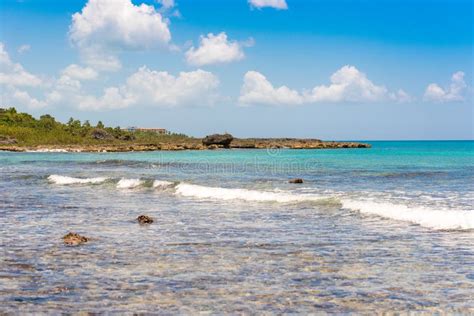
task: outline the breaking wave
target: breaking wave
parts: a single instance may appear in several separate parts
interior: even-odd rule
[[[144,181],[139,179],[131,179],[123,178],[119,180],[116,186],[119,189],[130,189],[138,187],[144,184]]]
[[[65,176],[57,175],[51,175],[48,177],[48,181],[52,183],[61,185],[80,184],[96,184],[104,182],[109,178],[104,177],[86,178],[78,178]]]
[[[116,182],[116,189],[132,189],[140,187],[145,187],[163,190],[175,186],[175,194],[182,196],[201,199],[232,200],[239,200],[253,202],[274,202],[283,203],[316,202],[332,205],[364,214],[374,215],[385,218],[417,224],[428,228],[440,230],[474,230],[474,210],[455,210],[431,208],[427,206],[411,206],[386,202],[379,202],[359,200],[344,197],[338,194],[324,193],[319,194],[305,193],[296,193],[281,191],[266,191],[236,188],[228,188],[204,186],[186,183],[178,183],[161,180],[149,180],[125,178],[110,181]],[[79,178],[57,175],[49,175],[48,182],[61,185],[82,184],[99,184],[111,179],[106,177],[84,178]]]
[[[366,201],[342,200],[343,208],[361,212],[361,213],[374,215],[395,220],[410,222],[429,228],[441,230],[467,230],[474,229],[474,211],[460,210],[436,210],[424,207],[411,207],[400,204],[394,204],[386,202],[383,203],[379,202]]]
[[[176,193],[183,196],[208,199],[210,198],[222,200],[238,200],[264,202],[276,202],[285,203],[294,202],[327,200],[327,197],[307,194],[296,194],[281,192],[263,191],[243,189],[235,189],[215,187],[209,187],[183,183],[181,183],[176,186]]]
[[[285,192],[263,191],[243,189],[235,189],[203,186],[183,183],[176,185],[176,194],[184,196],[205,199],[232,200],[238,200],[262,202],[278,202],[282,203],[312,201],[333,201],[332,204],[342,206],[342,208],[361,212],[359,213],[374,215],[394,220],[409,222],[428,228],[440,230],[469,230],[474,229],[474,211],[462,210],[437,210],[424,207],[412,207],[405,205],[386,202],[359,201],[344,199],[341,200],[334,196],[325,196],[310,194],[301,194]]]
[[[154,188],[166,188],[171,186],[175,184],[174,183],[169,181],[159,180],[154,180],[152,186]]]

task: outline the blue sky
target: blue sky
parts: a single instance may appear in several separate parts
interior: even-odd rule
[[[240,137],[311,137],[327,139],[472,139],[474,135],[472,75],[473,69],[473,2],[464,0],[399,0],[364,1],[314,0],[181,0],[141,1],[119,0],[62,1],[40,0],[0,0],[0,33],[1,51],[0,88],[2,106],[13,106],[36,115],[50,113],[65,121],[70,116],[81,119],[101,120],[110,125],[160,127],[197,136],[226,131]]]

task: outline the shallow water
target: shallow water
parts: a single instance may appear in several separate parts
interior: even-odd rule
[[[373,149],[309,150],[251,150],[81,154],[53,153],[0,153],[0,312],[98,311],[106,312],[221,313],[280,313],[417,311],[474,313],[474,221],[473,214],[474,142],[373,142]],[[64,246],[60,238],[70,230],[92,238],[88,244],[77,247]],[[141,214],[148,214],[156,220],[151,226],[139,226],[134,219]],[[286,183],[292,177],[305,178],[304,185]]]

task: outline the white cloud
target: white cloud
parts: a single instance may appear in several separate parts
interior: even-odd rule
[[[390,99],[399,103],[406,103],[414,101],[415,99],[402,89],[400,89],[395,93],[390,93]]]
[[[154,6],[145,4],[135,5],[129,0],[89,0],[80,13],[75,13],[72,17],[69,36],[73,44],[77,46],[85,63],[99,70],[106,70],[113,71],[122,67],[116,55],[123,50],[141,50],[159,46],[167,46],[171,39],[171,34],[168,27],[168,21],[156,10]]]
[[[109,87],[104,90],[104,94],[99,98],[92,96],[85,96],[81,98],[79,104],[79,108],[83,110],[105,110],[125,108],[136,102],[131,96],[127,96],[123,91],[116,87]]]
[[[161,4],[163,8],[167,9],[172,8],[175,6],[175,1],[173,0],[157,0],[157,2]]]
[[[331,84],[328,86],[316,86],[307,96],[310,102],[339,102],[344,101],[353,102],[380,101],[387,98],[387,90],[385,87],[376,85],[369,80],[364,73],[360,72],[356,67],[352,66],[346,65],[333,74],[330,78]]]
[[[249,4],[253,7],[260,9],[265,7],[269,7],[277,9],[284,10],[288,9],[287,5],[286,0],[248,0]]]
[[[400,90],[395,93],[391,93],[383,86],[378,86],[368,79],[366,75],[353,66],[344,66],[333,74],[330,78],[330,85],[322,85],[314,87],[311,91],[301,92],[296,91],[284,86],[276,88],[260,73],[253,71],[247,72],[244,78],[244,83],[242,87],[239,102],[244,105],[257,104],[280,105],[296,105],[306,103],[317,103],[324,102],[328,103],[345,102],[367,102],[390,101],[406,102],[412,98],[404,91]]]
[[[304,102],[303,98],[297,91],[289,89],[287,86],[283,86],[276,88],[269,82],[265,76],[258,72],[254,71],[248,71],[244,77],[244,83],[241,89],[241,93],[238,101],[243,105],[261,104],[268,105],[293,105],[300,104]]]
[[[7,86],[0,89],[0,98],[1,102],[0,106],[20,106],[27,107],[31,109],[36,109],[46,107],[48,103],[42,100],[35,99],[37,98],[31,96],[28,92],[13,86]]]
[[[241,43],[229,40],[225,32],[222,32],[216,35],[210,33],[206,36],[200,36],[200,45],[198,48],[192,47],[186,52],[186,59],[189,64],[199,66],[220,63],[227,63],[240,60],[244,58],[243,46],[252,46],[254,41],[249,41],[246,43]]]
[[[161,107],[171,107],[187,105],[209,105],[214,103],[218,97],[216,89],[219,85],[219,81],[217,77],[211,73],[202,70],[198,70],[189,72],[181,72],[178,76],[174,76],[166,72],[153,71],[144,66],[128,78],[125,84],[119,87],[112,87],[108,88],[104,91],[104,95],[98,98],[89,96],[82,99],[78,106],[82,109],[95,110],[105,110],[110,109],[123,108],[139,104],[143,105]]]
[[[12,95],[12,101],[13,101],[15,105],[21,105],[26,106],[29,108],[36,109],[45,107],[47,104],[45,101],[41,101],[35,98],[30,96],[28,92],[15,89],[11,95]]]
[[[42,81],[40,78],[32,74],[25,70],[21,64],[15,63],[10,59],[9,55],[5,49],[4,44],[0,41],[0,84],[12,86],[29,86],[33,87],[41,85]]]
[[[30,51],[31,47],[30,45],[26,44],[25,44],[18,47],[17,52],[21,54],[25,53],[29,51]]]
[[[425,101],[444,102],[464,101],[464,92],[467,86],[464,80],[464,72],[458,71],[452,75],[451,80],[450,86],[443,89],[438,85],[436,83],[432,83],[428,85],[425,91],[424,98]]]
[[[74,64],[71,64],[62,71],[62,75],[74,79],[81,80],[92,80],[97,78],[98,74],[93,68],[89,67],[82,67],[78,65]]]

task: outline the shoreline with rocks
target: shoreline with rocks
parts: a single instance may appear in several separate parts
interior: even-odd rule
[[[26,146],[18,144],[0,144],[0,151],[19,152],[50,152],[54,153],[69,152],[133,152],[156,151],[206,150],[235,149],[265,149],[269,150],[278,149],[336,149],[359,148],[371,148],[370,144],[355,142],[346,142],[324,141],[316,139],[270,138],[233,139],[230,142],[222,144],[220,140],[214,141],[203,141],[206,139],[191,139],[185,142],[146,144],[134,143],[120,144],[106,144],[108,143],[87,145],[83,144],[59,145],[46,145]]]

